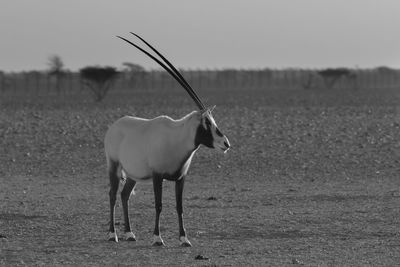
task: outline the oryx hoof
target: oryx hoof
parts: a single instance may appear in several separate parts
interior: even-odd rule
[[[109,234],[108,241],[117,242],[118,242],[118,237],[116,233],[117,232],[110,232],[109,231],[108,236]]]
[[[155,242],[151,245],[157,247],[161,247],[165,246],[165,243],[163,242],[158,241],[156,242]]]
[[[191,243],[189,242],[184,242],[186,243],[181,243],[180,246],[183,247],[192,247]]]
[[[161,237],[162,236],[155,236],[154,235],[153,240],[152,246],[158,247],[162,247],[166,245],[165,244]]]
[[[189,240],[188,240],[186,236],[182,236],[179,238],[180,242],[180,246],[183,247],[192,247],[192,245]]]
[[[124,236],[124,240],[129,241],[136,241],[136,239],[135,235],[131,232],[125,232]]]

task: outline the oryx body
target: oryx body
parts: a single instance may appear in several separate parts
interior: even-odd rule
[[[153,245],[164,245],[159,230],[159,223],[162,206],[162,188],[163,180],[175,181],[176,202],[179,224],[179,238],[182,246],[191,246],[184,229],[183,218],[182,196],[185,178],[193,156],[200,145],[226,152],[230,146],[228,139],[219,130],[211,113],[212,109],[206,109],[194,91],[177,70],[156,50],[140,37],[134,34],[159,55],[170,68],[143,49],[125,39],[120,37],[146,54],[156,61],[165,69],[180,83],[193,99],[198,106],[200,110],[191,112],[177,121],[167,116],[162,116],[151,119],[147,119],[129,116],[122,117],[113,123],[106,132],[104,143],[110,182],[110,217],[109,240],[118,241],[114,225],[114,216],[117,190],[121,179],[126,181],[121,192],[121,197],[124,214],[125,226],[125,238],[132,241],[136,240],[134,235],[131,231],[128,210],[128,200],[137,183],[152,181],[154,190],[156,215]]]
[[[182,175],[186,175],[194,151],[199,147],[195,142],[195,138],[197,130],[199,113],[195,111],[191,113],[179,120],[174,120],[166,116],[162,116],[152,119],[148,119],[126,116],[116,121],[108,130],[105,139],[105,146],[108,163],[119,162],[124,173],[130,178],[138,182],[148,181],[155,175],[162,175],[169,180],[178,180]]]

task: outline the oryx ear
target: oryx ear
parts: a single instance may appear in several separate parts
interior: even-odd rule
[[[204,113],[202,114],[201,123],[204,129],[207,129],[206,121],[206,117],[205,114],[207,113]]]
[[[215,104],[213,107],[205,109],[203,113],[202,114],[203,117],[207,115],[209,113],[210,115],[216,106]]]
[[[209,111],[210,113],[215,109],[216,105],[212,106],[214,107],[209,108]]]

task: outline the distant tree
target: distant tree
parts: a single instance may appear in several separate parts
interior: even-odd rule
[[[61,72],[64,66],[64,64],[60,56],[56,55],[51,55],[48,59],[48,65],[51,73],[54,73]]]
[[[379,73],[390,74],[396,72],[396,70],[386,66],[379,66],[381,67],[377,67],[376,69]]]
[[[146,71],[145,68],[140,65],[133,63],[127,62],[122,63],[123,66],[123,70],[127,81],[128,81],[129,87],[135,87],[139,85],[144,76]]]
[[[47,66],[48,64],[49,70],[49,75],[55,77],[55,81],[56,87],[57,92],[59,93],[61,89],[61,84],[62,80],[65,75],[64,66],[64,64],[60,56],[56,55],[51,55],[48,59]]]
[[[125,62],[121,64],[125,67],[125,70],[132,72],[144,72],[145,70],[145,68],[140,65],[133,63],[128,62]]]
[[[381,66],[376,68],[375,67],[375,71],[377,71],[379,75],[391,76],[396,75],[396,76],[400,75],[400,70],[398,69],[391,68],[386,66]]]
[[[80,74],[81,78],[85,81],[85,85],[91,90],[94,95],[95,101],[100,102],[106,95],[109,90],[112,86],[117,76],[118,72],[114,67],[105,66],[107,67],[93,66],[88,66],[80,70]]]
[[[382,66],[375,68],[374,72],[378,74],[377,75],[374,81],[378,81],[381,85],[398,87],[400,79],[400,70],[392,68],[385,66]]]
[[[351,73],[351,71],[349,69],[345,68],[329,68],[317,72],[322,78],[326,87],[329,89],[331,89],[340,78],[344,77],[348,77]]]

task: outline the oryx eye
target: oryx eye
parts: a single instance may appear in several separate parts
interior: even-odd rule
[[[211,123],[209,119],[207,118],[205,118],[205,122],[207,126],[211,126]]]

